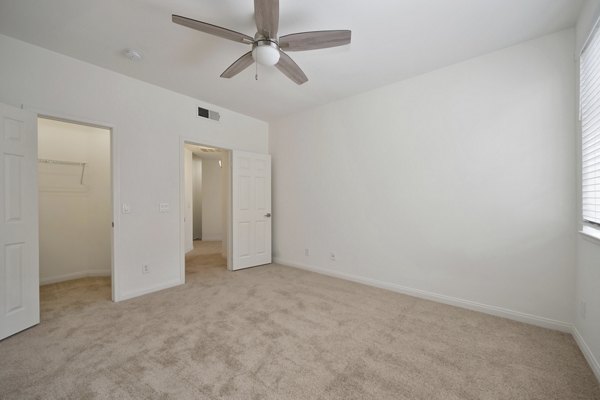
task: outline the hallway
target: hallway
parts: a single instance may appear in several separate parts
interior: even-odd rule
[[[213,268],[221,270],[223,269],[227,269],[227,261],[222,255],[222,241],[206,241],[196,240],[192,243],[194,244],[194,249],[186,254],[185,258],[186,260],[186,282],[189,277],[200,269],[209,269]]]

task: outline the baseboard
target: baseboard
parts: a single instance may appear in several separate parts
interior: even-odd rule
[[[178,278],[177,280],[162,284],[158,285],[145,289],[137,291],[128,292],[122,295],[117,295],[114,301],[117,302],[126,300],[130,299],[155,292],[166,289],[174,287],[183,284]]]
[[[91,269],[93,270],[88,270],[82,271],[66,274],[49,277],[44,278],[40,278],[40,285],[44,285],[62,282],[65,281],[83,278],[90,277],[100,277],[111,276],[111,270],[97,269],[98,270]]]
[[[546,328],[560,331],[570,333],[572,332],[572,324],[539,316],[490,305],[480,303],[468,300],[445,295],[386,282],[351,274],[344,273],[285,260],[280,258],[274,258],[273,262],[279,264],[297,268],[372,286],[420,298],[467,309],[505,318]]]
[[[574,325],[572,328],[572,334],[581,351],[589,364],[597,379],[600,383],[600,364],[598,360],[593,353],[585,341],[583,337]]]

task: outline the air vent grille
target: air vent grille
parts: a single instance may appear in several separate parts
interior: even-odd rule
[[[217,121],[221,120],[220,119],[220,115],[218,112],[200,107],[198,107],[198,116],[201,117]]]

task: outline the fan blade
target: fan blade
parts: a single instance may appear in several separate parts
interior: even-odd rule
[[[299,85],[300,85],[308,81],[308,79],[304,73],[296,63],[286,54],[282,51],[280,51],[280,58],[278,62],[275,66],[285,75],[290,79]]]
[[[226,69],[220,76],[223,78],[231,78],[241,72],[248,67],[254,63],[251,51],[242,56]]]
[[[258,33],[267,38],[276,38],[277,36],[279,19],[279,0],[254,0],[255,14],[255,19]]]
[[[335,47],[345,45],[351,42],[351,30],[330,30],[328,31],[316,31],[291,34],[283,36],[279,39],[279,45],[282,50],[289,51],[301,51]]]
[[[251,44],[254,42],[253,38],[247,35],[214,25],[177,15],[172,15],[172,21],[177,24],[216,36],[238,42],[247,44]]]

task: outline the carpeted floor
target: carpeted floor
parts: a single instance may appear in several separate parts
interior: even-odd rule
[[[0,399],[391,399],[531,399],[550,400],[600,399],[600,388],[584,358],[569,335],[282,266],[272,265],[228,273],[215,245],[208,245],[189,254],[187,285],[115,304],[110,301],[109,279],[84,279],[42,287],[42,324],[0,342]]]

